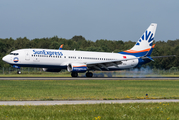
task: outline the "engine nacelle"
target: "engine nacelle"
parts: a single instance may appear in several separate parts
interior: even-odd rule
[[[60,72],[62,70],[60,69],[48,68],[43,68],[43,71],[48,72]]]
[[[86,64],[82,64],[74,63],[75,64],[72,63],[71,65],[71,63],[67,65],[67,70],[70,72],[81,72],[82,73],[87,71],[87,65]]]

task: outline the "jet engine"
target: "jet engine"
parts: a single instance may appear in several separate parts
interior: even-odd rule
[[[60,72],[62,70],[60,69],[48,68],[43,68],[43,71],[48,72]]]
[[[87,65],[86,64],[82,64],[74,63],[75,64],[71,63],[67,65],[67,70],[70,72],[79,72],[83,73],[87,71]]]

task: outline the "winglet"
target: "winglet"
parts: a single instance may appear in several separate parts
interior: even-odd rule
[[[62,50],[64,44],[62,44],[59,49],[60,50]]]

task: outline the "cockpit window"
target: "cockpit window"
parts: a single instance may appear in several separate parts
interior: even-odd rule
[[[19,53],[10,53],[10,55],[19,55]]]

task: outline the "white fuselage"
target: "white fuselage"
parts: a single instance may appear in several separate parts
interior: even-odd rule
[[[12,52],[4,57],[3,58],[4,61],[12,65],[16,65],[22,67],[33,67],[52,68],[57,68],[66,69],[67,65],[70,63],[90,64],[95,63],[100,63],[114,61],[123,59],[128,58],[133,58],[136,56],[129,55],[125,55],[117,53],[96,52],[80,51],[64,50],[44,49],[20,49]],[[131,68],[135,67],[138,63],[139,61],[137,57],[135,59],[123,61],[122,62],[122,63],[117,66],[119,67],[113,66],[109,66],[108,68],[112,70],[116,70],[123,69]]]

